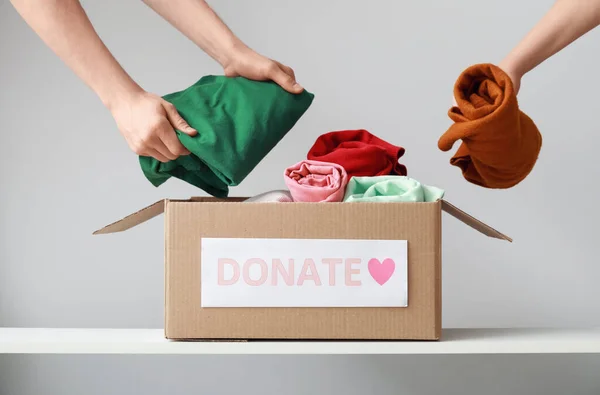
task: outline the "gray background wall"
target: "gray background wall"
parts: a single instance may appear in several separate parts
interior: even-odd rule
[[[536,121],[544,136],[544,148],[535,170],[523,184],[506,191],[485,190],[468,184],[448,162],[450,154],[438,151],[436,141],[451,123],[446,115],[455,79],[464,68],[476,62],[497,62],[540,18],[553,1],[530,1],[525,9],[518,1],[443,0],[350,2],[339,0],[257,0],[250,2],[224,0],[212,2],[226,22],[248,45],[293,67],[301,83],[316,94],[314,105],[291,133],[232,194],[247,195],[282,187],[281,169],[304,156],[318,135],[327,131],[362,127],[408,149],[403,161],[414,178],[447,189],[446,198],[515,238],[514,244],[488,239],[448,217],[444,218],[444,327],[600,326],[600,267],[597,263],[598,183],[598,98],[594,89],[600,85],[600,30],[591,33],[523,79],[520,106]],[[162,221],[158,219],[126,233],[107,237],[91,237],[92,231],[161,197],[186,197],[200,192],[176,180],[156,189],[143,178],[136,160],[98,99],[39,41],[6,0],[0,11],[0,325],[47,327],[162,327],[163,301]],[[600,390],[600,358],[590,356],[351,357],[194,357],[0,356],[0,395],[65,394],[253,393],[440,394],[597,394]],[[127,70],[145,89],[161,94],[184,88],[205,74],[222,72],[214,62],[139,1],[84,1],[84,5],[101,36]]]

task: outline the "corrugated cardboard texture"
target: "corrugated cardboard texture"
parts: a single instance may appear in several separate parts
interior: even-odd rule
[[[512,242],[512,239],[493,228],[489,226],[463,211],[446,201],[442,201],[442,210],[447,213],[469,226],[475,229],[481,233],[493,238],[495,238]]]
[[[93,234],[106,234],[124,231],[166,212],[165,221],[165,252],[166,292],[165,330],[167,338],[192,340],[245,339],[394,339],[436,340],[441,337],[441,211],[445,212],[487,236],[511,242],[513,240],[444,200],[434,203],[330,203],[325,204],[297,203],[240,203],[246,198],[238,197],[223,200],[210,197],[195,197],[187,200],[161,200],[97,231]],[[202,237],[216,237],[390,239],[408,240],[409,308],[274,308],[200,309],[200,241]]]
[[[115,233],[124,231],[129,229],[153,218],[163,213],[166,202],[165,200],[161,200],[136,212],[106,226],[94,232],[93,235]]]
[[[165,330],[167,338],[176,339],[403,339],[434,340],[440,338],[441,326],[441,203],[331,203],[325,204],[295,203],[291,204],[220,202],[210,199],[195,199],[193,202],[167,201],[165,214],[166,302]],[[408,240],[408,308],[200,308],[200,245],[202,237],[384,239]]]

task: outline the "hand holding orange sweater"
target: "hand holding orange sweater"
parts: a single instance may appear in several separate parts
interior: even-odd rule
[[[522,181],[532,170],[537,160],[542,145],[542,137],[535,123],[524,113],[519,108],[511,80],[499,67],[491,64],[478,64],[468,68],[460,75],[454,87],[454,94],[457,105],[452,107],[447,114],[455,123],[439,138],[438,147],[443,151],[449,151],[457,140],[463,141],[450,161],[452,165],[459,167],[467,181],[486,188],[510,188]]]

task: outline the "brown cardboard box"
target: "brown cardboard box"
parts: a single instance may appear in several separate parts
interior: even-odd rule
[[[438,340],[441,335],[441,241],[442,237],[441,218],[442,210],[487,236],[510,241],[511,239],[443,200],[432,203],[245,203],[243,198],[216,199],[211,198],[194,198],[187,200],[162,200],[101,229],[93,234],[105,234],[124,231],[161,214],[165,214],[165,334],[168,339],[384,339]],[[406,240],[407,250],[406,263],[407,305],[400,307],[201,307],[201,242],[206,238],[241,238],[278,243],[269,239],[340,239],[353,244],[359,240]],[[322,278],[322,288],[302,288],[301,292],[327,292],[327,278]],[[323,299],[336,300],[346,290],[341,286],[332,294],[323,293]],[[281,303],[278,293],[285,297],[286,289],[263,300]],[[352,298],[363,298],[360,294],[353,293]],[[346,262],[346,275],[350,267]],[[232,295],[239,301],[240,295]],[[313,303],[320,303],[317,297]]]

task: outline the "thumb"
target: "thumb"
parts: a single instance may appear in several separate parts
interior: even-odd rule
[[[182,118],[173,104],[165,102],[164,107],[166,112],[167,118],[173,127],[173,128],[178,130],[188,135],[193,136],[197,134],[197,131],[193,128]]]
[[[303,92],[303,87],[297,83],[294,77],[286,73],[278,66],[271,69],[274,70],[270,73],[269,78],[275,82],[288,92],[296,94]]]

